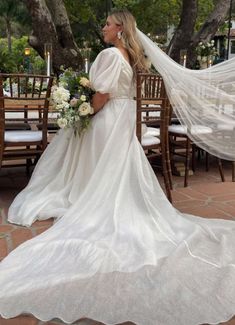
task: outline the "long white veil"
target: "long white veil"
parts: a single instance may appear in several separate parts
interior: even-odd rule
[[[174,61],[143,33],[137,29],[137,34],[147,56],[159,73],[162,75],[169,98],[174,111],[181,123],[187,127],[188,134],[193,141],[200,147],[212,154],[223,159],[231,160],[235,160],[235,59],[231,59],[203,70],[193,70],[185,68]],[[202,126],[207,127],[208,132],[199,133]]]

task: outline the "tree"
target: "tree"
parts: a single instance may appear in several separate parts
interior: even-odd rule
[[[75,43],[68,16],[63,0],[25,0],[26,5],[31,16],[32,24],[32,32],[29,38],[29,44],[39,53],[41,57],[44,57],[44,43],[52,43],[52,62],[55,73],[59,72],[61,66],[67,67],[71,66],[75,69],[81,69],[83,64],[82,56],[76,43]]]
[[[183,0],[182,12],[180,22],[170,43],[168,49],[168,53],[174,60],[179,62],[180,58],[180,49],[188,49],[188,65],[192,67],[195,57],[195,48],[200,41],[208,41],[213,38],[220,25],[224,23],[229,10],[230,4],[230,0],[218,0],[213,9],[199,30],[195,33],[195,27],[197,19],[198,11],[198,0]]]
[[[0,18],[1,16],[6,29],[6,33],[8,42],[8,49],[11,53],[12,45],[11,39],[12,35],[12,26],[13,22],[21,20],[21,24],[22,24],[26,21],[28,21],[28,15],[26,9],[24,5],[21,1],[9,0],[1,0],[0,3]]]

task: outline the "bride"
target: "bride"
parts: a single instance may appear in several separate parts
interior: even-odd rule
[[[57,317],[67,324],[79,319],[88,318],[108,324],[114,324],[130,321],[139,325],[193,325],[205,323],[214,324],[228,320],[235,314],[235,225],[234,221],[210,220],[179,213],[168,201],[163,193],[135,135],[135,120],[134,81],[136,70],[146,70],[144,54],[140,44],[141,34],[136,28],[133,16],[123,9],[110,14],[103,30],[105,43],[113,43],[114,47],[105,49],[99,54],[90,71],[91,82],[96,92],[93,98],[93,106],[97,114],[93,117],[91,127],[80,137],[74,135],[73,130],[62,130],[54,138],[37,165],[28,186],[16,197],[9,210],[9,222],[29,227],[36,219],[43,220],[52,216],[57,218],[55,224],[44,233],[22,244],[8,255],[0,265],[0,313],[5,319],[28,312],[44,322]]]

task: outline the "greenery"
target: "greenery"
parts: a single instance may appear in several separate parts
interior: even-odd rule
[[[70,21],[74,37],[79,48],[83,50],[82,54],[86,53],[90,60],[92,62],[100,51],[106,46],[103,41],[101,30],[104,24],[111,7],[122,8],[126,8],[130,10],[136,18],[138,27],[144,32],[150,35],[160,45],[166,42],[166,34],[169,26],[177,26],[179,22],[182,9],[182,0],[104,0],[64,0]],[[45,63],[35,50],[31,49],[30,60],[30,66],[26,68],[24,53],[24,48],[29,46],[27,40],[31,30],[31,20],[23,0],[0,0],[0,71],[5,72],[20,72],[28,70],[35,73],[40,73],[45,72]],[[198,0],[198,13],[197,22],[195,27],[198,31],[202,25],[218,0]],[[47,5],[50,6],[50,0],[46,0]]]
[[[3,72],[8,73],[27,72],[31,72],[36,74],[40,74],[45,72],[45,62],[38,54],[34,49],[30,48],[30,55],[27,60],[24,54],[24,50],[29,47],[28,42],[28,36],[24,36],[18,39],[13,37],[12,40],[12,48],[10,53],[7,45],[7,39],[0,39],[0,71]]]

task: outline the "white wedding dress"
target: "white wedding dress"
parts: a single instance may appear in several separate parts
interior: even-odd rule
[[[117,48],[110,48],[101,52],[92,66],[90,76],[94,88],[98,91],[111,94],[111,98],[100,112],[94,116],[90,129],[79,138],[70,130],[63,130],[56,135],[38,163],[29,184],[15,199],[9,210],[9,222],[29,226],[37,219],[41,220],[51,217],[57,218],[55,224],[44,233],[22,244],[5,258],[0,265],[0,314],[6,318],[13,317],[23,313],[29,313],[44,321],[57,317],[68,323],[85,317],[109,324],[114,324],[131,321],[139,325],[193,325],[205,323],[213,324],[230,319],[235,313],[235,221],[209,220],[179,213],[167,200],[155,176],[135,135],[135,107],[132,69]]]

